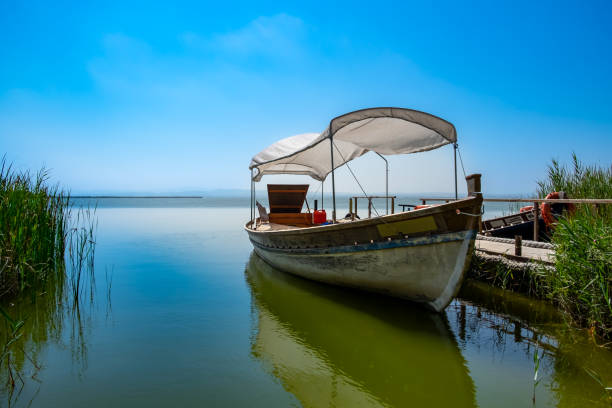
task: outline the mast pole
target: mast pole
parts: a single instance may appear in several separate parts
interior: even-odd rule
[[[335,186],[334,166],[333,153],[333,133],[332,135],[330,131],[330,145],[331,157],[332,189],[332,199],[333,203],[332,220],[333,223],[336,223],[336,207]]]
[[[458,186],[457,177],[457,150],[458,146],[457,143],[455,143],[453,144],[454,150],[454,173],[455,193],[455,198],[457,201],[458,197],[458,189],[457,184]]]

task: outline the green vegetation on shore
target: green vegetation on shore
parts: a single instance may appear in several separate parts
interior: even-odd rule
[[[66,231],[66,211],[69,198],[56,187],[48,187],[47,182],[47,172],[43,170],[32,176],[29,172],[17,173],[3,158],[0,167],[0,298],[16,294],[34,286],[38,286],[51,277],[63,272]]]
[[[550,298],[558,304],[576,324],[588,328],[606,338],[612,338],[612,205],[578,205],[574,214],[559,219],[552,236],[556,251],[555,270],[549,274],[548,285]],[[548,170],[548,178],[538,183],[538,193],[542,198],[550,191],[563,191],[573,198],[587,198],[608,199],[612,198],[612,170],[594,166],[584,166],[574,154],[572,168],[568,169],[554,160]]]
[[[486,282],[490,285],[544,299],[552,300],[574,326],[583,327],[608,340],[612,339],[612,205],[606,204],[597,205],[584,204],[576,206],[572,214],[565,213],[557,221],[555,227],[551,230],[552,242],[555,246],[555,267],[534,263],[518,266],[497,260],[485,255],[474,254],[468,277]],[[538,183],[538,196],[543,198],[550,192],[565,192],[570,198],[583,199],[612,199],[612,168],[603,168],[596,166],[585,166],[574,154],[572,166],[568,167],[561,165],[554,159],[548,168],[547,178]]]
[[[61,317],[68,310],[80,320],[79,305],[87,298],[93,303],[95,289],[94,266],[95,242],[95,212],[87,208],[72,208],[69,195],[57,187],[48,185],[48,173],[43,170],[34,175],[27,172],[16,172],[3,158],[0,162],[0,391],[8,391],[10,402],[13,398],[13,390],[28,379],[23,370],[27,359],[37,371],[41,367],[36,362],[36,354],[30,355],[24,352],[24,343],[30,339],[58,336]],[[109,287],[107,297],[111,297]]]

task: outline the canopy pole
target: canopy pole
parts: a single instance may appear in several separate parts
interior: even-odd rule
[[[321,210],[325,209],[324,208],[324,195],[323,191],[324,185],[324,180],[322,180],[321,183]]]
[[[251,229],[253,226],[253,219],[254,215],[253,206],[253,183],[254,185],[253,178],[253,169],[251,169],[250,188],[250,207]]]
[[[330,135],[330,146],[331,158],[332,188],[332,199],[333,203],[332,220],[333,223],[336,223],[336,207],[335,186],[334,166],[333,153],[333,135]]]
[[[458,192],[457,169],[457,150],[458,146],[457,143],[455,143],[453,144],[454,152],[454,173],[455,193],[455,198],[457,201],[458,197]]]
[[[382,158],[385,162],[386,170],[386,192],[385,196],[386,206],[386,213],[388,216],[389,212],[389,190],[388,185],[389,173],[389,169],[388,160],[382,155],[380,153],[376,152],[376,154]]]
[[[254,221],[252,222],[256,223],[256,207],[257,200],[256,202],[256,193],[255,182],[252,183],[253,187],[253,217]]]

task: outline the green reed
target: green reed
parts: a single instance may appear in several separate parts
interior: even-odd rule
[[[95,253],[95,240],[94,240],[97,223],[95,216],[95,209],[87,208],[79,208],[74,216],[70,218],[73,219],[75,226],[69,230],[67,237],[67,244],[69,264],[68,274],[69,287],[72,301],[78,303],[84,295],[88,295],[90,302],[94,301],[95,290],[96,286],[95,281],[94,267]],[[69,213],[72,216],[72,208]],[[87,293],[83,292],[85,289]]]
[[[49,184],[48,172],[44,169],[35,174],[15,171],[3,157],[0,163],[0,322],[5,323],[0,329],[0,378],[7,380],[0,388],[7,387],[11,396],[17,380],[23,385],[23,369],[25,359],[38,368],[35,356],[29,356],[24,347],[24,333],[28,339],[56,336],[60,331],[61,317],[67,309],[80,318],[79,306],[86,298],[93,304],[95,291],[94,261],[95,255],[96,208],[73,208],[69,194]],[[33,315],[23,314],[23,309],[34,310]],[[111,298],[109,287],[107,297]]]
[[[540,355],[537,346],[534,351],[533,357],[534,363],[534,370],[533,385],[532,402],[533,406],[535,406],[536,400],[536,389],[539,384],[541,380],[542,379],[537,377],[539,377],[539,370],[541,358],[543,355],[543,351],[541,355]]]
[[[22,292],[27,288],[35,286],[45,281],[51,276],[63,272],[67,222],[66,211],[69,204],[69,197],[56,186],[48,186],[48,173],[44,169],[33,175],[28,172],[15,172],[3,157],[0,163],[0,298]]]
[[[561,217],[554,229],[552,237],[556,253],[555,270],[548,275],[549,296],[562,308],[575,323],[607,338],[612,338],[612,205],[578,205],[574,214]],[[538,194],[542,197],[552,191],[564,191],[572,198],[587,198],[608,199],[612,198],[612,168],[603,168],[596,166],[584,166],[574,153],[572,167],[566,168],[554,160],[548,169],[548,178],[538,183]]]
[[[549,193],[555,191],[563,191],[568,194],[570,198],[610,198],[612,195],[612,167],[604,168],[597,166],[590,166],[584,165],[574,153],[572,156],[572,165],[568,167],[561,165],[558,161],[553,159],[551,163],[548,167],[547,176],[544,180],[539,181],[537,192],[542,199]],[[601,209],[606,216],[612,215],[612,208],[603,206],[599,209]]]
[[[552,242],[555,246],[555,268],[549,268],[535,263],[523,268],[511,267],[499,262],[474,256],[469,274],[471,278],[487,282],[491,285],[541,298],[550,299],[560,306],[566,320],[576,326],[583,327],[608,340],[612,340],[612,205],[607,204],[595,205],[577,205],[574,214],[565,213],[551,230]],[[574,154],[571,166],[563,166],[554,159],[548,169],[547,178],[539,182],[537,193],[541,198],[554,191],[563,191],[573,198],[612,199],[612,168],[584,165]]]

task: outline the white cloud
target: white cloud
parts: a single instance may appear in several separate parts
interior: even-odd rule
[[[295,57],[303,52],[306,27],[301,19],[285,14],[280,14],[272,16],[260,16],[239,29],[225,33],[213,35],[209,37],[202,37],[195,33],[183,33],[182,40],[187,46],[203,50],[238,56],[264,56],[281,58],[286,57]]]

